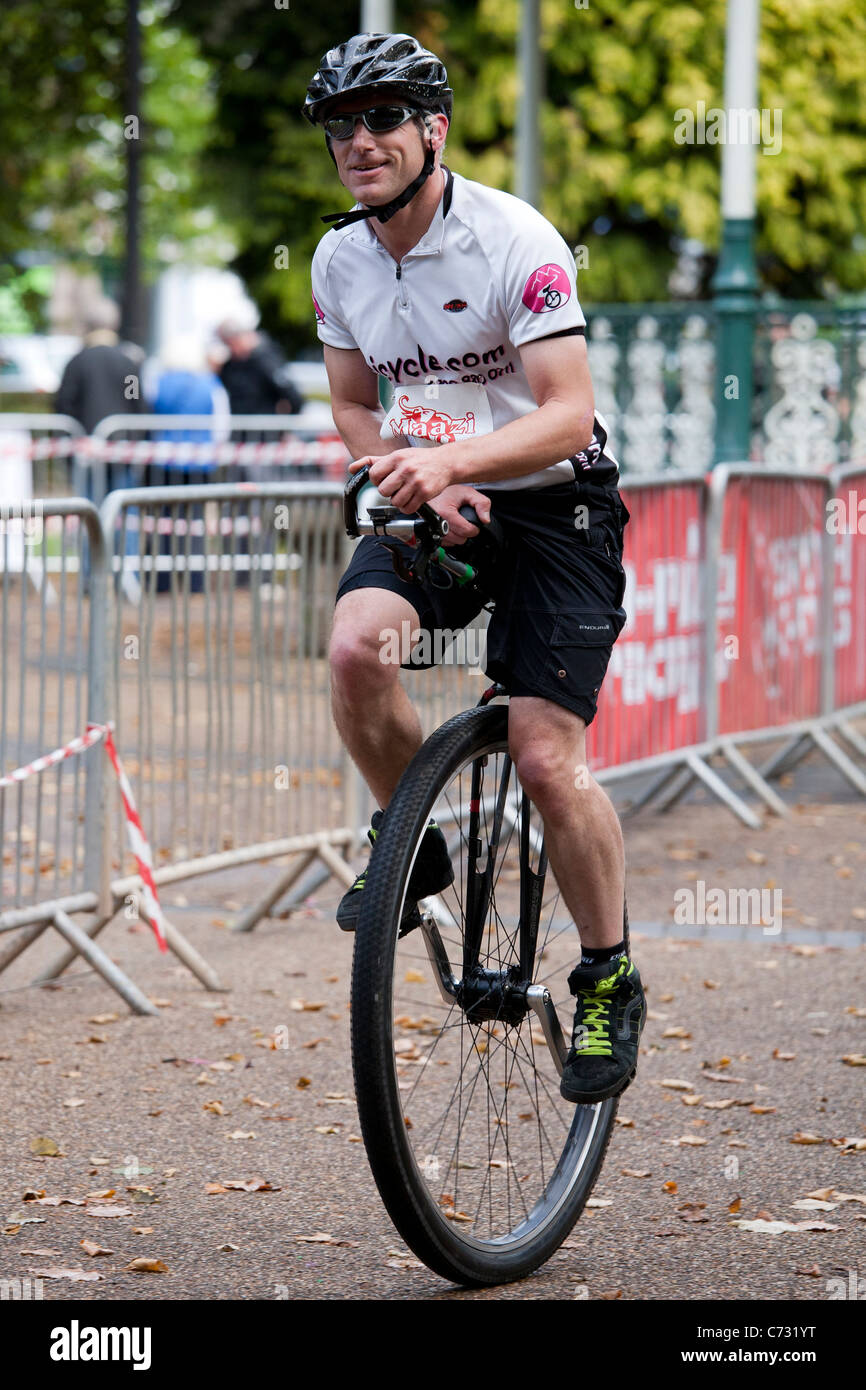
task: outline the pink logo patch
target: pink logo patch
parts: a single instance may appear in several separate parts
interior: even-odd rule
[[[325,321],[325,316],[314,294],[313,293],[312,300],[314,305],[317,322],[321,323]]]
[[[551,263],[539,267],[527,280],[522,296],[522,302],[532,313],[540,313],[552,311],[564,305],[570,299],[571,289],[567,273],[561,266]]]

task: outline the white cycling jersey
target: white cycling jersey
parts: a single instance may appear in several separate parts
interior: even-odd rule
[[[427,233],[397,264],[365,220],[324,234],[312,263],[312,288],[319,340],[335,348],[360,349],[372,370],[392,383],[395,397],[381,430],[384,437],[403,435],[411,445],[448,442],[492,431],[538,408],[517,351],[524,344],[556,334],[584,333],[585,321],[577,296],[574,259],[561,235],[535,208],[520,199],[446,171],[444,192]],[[592,441],[586,451],[525,476],[481,483],[485,490],[545,487],[580,475],[617,480],[617,462],[605,448],[608,431],[597,413]]]

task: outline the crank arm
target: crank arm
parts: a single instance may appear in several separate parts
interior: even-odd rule
[[[526,1002],[538,1017],[558,1075],[562,1075],[569,1049],[562,1031],[559,1021],[549,990],[544,985],[530,985],[526,991]]]
[[[456,997],[457,986],[444,943],[439,932],[438,927],[431,911],[426,909],[421,915],[421,929],[426,950],[432,966],[439,991],[446,1004],[452,1004]]]

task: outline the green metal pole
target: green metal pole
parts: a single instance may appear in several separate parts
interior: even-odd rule
[[[722,149],[722,242],[718,266],[713,281],[714,301],[718,319],[715,400],[716,420],[715,463],[743,461],[749,459],[755,328],[758,281],[754,254],[755,186],[755,145],[743,138],[750,123],[733,118],[731,113],[757,110],[757,46],[759,23],[759,0],[728,0],[726,41],[725,78],[726,137]]]

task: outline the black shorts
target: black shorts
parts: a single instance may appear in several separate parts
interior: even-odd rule
[[[491,679],[501,682],[511,696],[539,696],[571,710],[589,724],[596,714],[598,695],[614,643],[627,619],[622,603],[626,582],[622,562],[623,530],[630,517],[615,486],[589,486],[577,481],[546,488],[489,492],[493,513],[505,532],[505,549],[494,572],[485,577],[484,593],[468,592],[454,584],[437,588],[427,576],[422,583],[404,581],[395,573],[390,552],[377,537],[363,537],[338,587],[337,599],[357,588],[382,588],[405,597],[418,613],[420,629],[430,632],[465,628],[491,599],[496,602],[487,633],[485,671]],[[411,560],[412,548],[390,540]],[[431,662],[402,662],[405,667],[430,666]],[[436,569],[437,585],[445,581],[445,573]],[[459,558],[460,546],[451,550]]]

